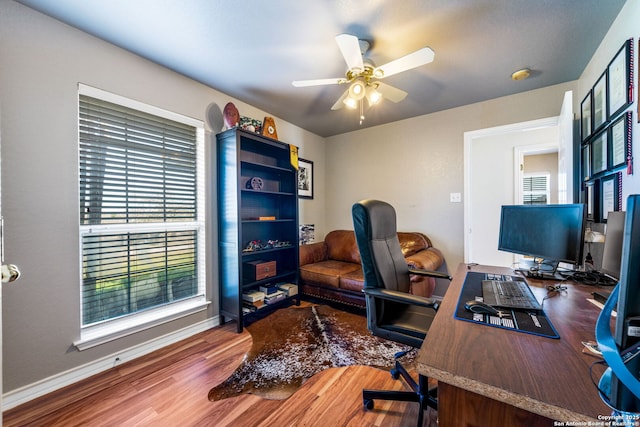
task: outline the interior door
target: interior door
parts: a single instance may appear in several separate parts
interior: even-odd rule
[[[565,93],[558,123],[559,136],[558,157],[558,203],[563,204],[570,203],[574,203],[574,170],[573,166],[574,162],[573,121],[573,93],[569,91]]]

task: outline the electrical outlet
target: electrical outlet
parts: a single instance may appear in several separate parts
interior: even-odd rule
[[[461,198],[461,193],[450,193],[450,202],[453,203],[461,203],[462,199]]]

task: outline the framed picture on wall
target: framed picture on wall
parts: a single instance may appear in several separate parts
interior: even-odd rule
[[[628,106],[632,101],[633,90],[631,72],[632,74],[632,39],[628,39],[616,54],[607,69],[608,89],[608,109],[610,118],[614,118]]]
[[[622,166],[626,164],[629,149],[630,152],[631,130],[631,111],[628,112],[612,123],[609,129],[610,134],[609,138],[610,142],[610,163],[609,168],[614,169]]]
[[[620,210],[619,199],[619,193],[618,174],[613,174],[601,179],[601,204],[600,209],[601,215],[600,222],[606,222],[607,218],[609,212]]]
[[[313,162],[299,157],[298,162],[298,194],[299,198],[313,199],[314,182],[313,171]]]
[[[586,141],[591,135],[592,131],[592,92],[591,89],[583,100],[581,104],[581,131],[582,141]]]
[[[605,71],[593,87],[592,101],[593,103],[592,107],[593,113],[593,131],[596,131],[604,125],[608,117],[607,112],[607,73]]]
[[[607,138],[608,132],[607,134],[606,130],[601,132],[594,137],[591,142],[591,171],[593,175],[596,175],[607,170],[608,162],[608,147]]]

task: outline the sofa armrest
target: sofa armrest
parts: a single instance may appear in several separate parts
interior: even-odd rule
[[[316,242],[311,244],[303,245],[299,245],[299,265],[302,266],[308,264],[316,263],[327,259],[327,248],[324,242]]]
[[[425,270],[437,271],[444,262],[444,258],[441,252],[437,249],[433,247],[429,247],[405,258],[410,269]]]
[[[411,293],[427,297],[432,297],[437,285],[436,279],[441,277],[435,276],[428,277],[415,273],[416,270],[439,271],[444,264],[444,259],[440,251],[433,247],[429,247],[405,258],[411,273],[410,279],[411,283]]]

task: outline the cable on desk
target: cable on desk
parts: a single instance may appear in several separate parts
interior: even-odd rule
[[[575,281],[588,285],[599,286],[615,286],[618,282],[602,273],[596,271],[590,272],[578,271],[574,271],[570,278]]]
[[[568,290],[567,286],[562,284],[563,283],[559,283],[555,285],[551,285],[547,286],[547,294],[543,299],[541,305],[542,306],[543,306],[545,301],[548,299],[552,298],[562,293],[566,293],[569,291]]]

